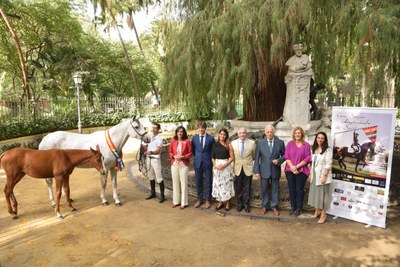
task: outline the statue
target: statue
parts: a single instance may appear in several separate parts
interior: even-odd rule
[[[312,65],[308,55],[302,53],[303,48],[303,44],[295,44],[293,48],[295,55],[290,58],[286,63],[288,67],[288,71],[285,77],[285,82],[287,86],[286,97],[283,116],[283,121],[289,124],[291,128],[298,126],[308,129],[310,120],[309,104],[310,94],[310,81],[313,75]]]
[[[316,98],[318,92],[325,89],[325,85],[321,83],[316,83],[315,85],[313,78],[311,78],[310,83],[310,97],[309,102],[311,106],[310,111],[311,120],[317,120],[319,117],[319,111],[318,107],[315,102],[315,98]]]

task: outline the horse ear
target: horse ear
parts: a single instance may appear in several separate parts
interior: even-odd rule
[[[100,152],[100,148],[98,144],[96,145],[96,149],[99,153]]]
[[[95,150],[90,147],[90,150],[93,152],[97,152]]]
[[[136,119],[136,114],[135,114],[132,119],[132,121]]]

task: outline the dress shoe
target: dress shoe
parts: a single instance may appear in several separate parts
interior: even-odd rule
[[[188,207],[188,205],[183,205],[185,206],[181,206],[180,209],[181,210],[182,210]]]
[[[221,209],[223,206],[223,204],[221,200],[216,207],[215,210],[217,210],[217,211]]]
[[[227,202],[226,200],[225,211],[229,211],[231,209],[230,200],[228,200]]]
[[[246,205],[245,204],[244,209],[246,213],[250,213],[250,209],[248,205]]]
[[[280,211],[277,209],[273,209],[272,211],[275,216],[279,216],[280,215]]]
[[[181,205],[179,204],[175,204],[171,206],[173,207],[171,208],[175,208]]]
[[[237,208],[237,212],[241,212],[243,210],[243,206],[240,204],[238,204]]]
[[[297,210],[292,214],[297,217],[298,216],[302,214],[302,210],[299,209],[295,209]]]
[[[154,198],[156,198],[156,194],[155,193],[151,193],[144,199],[148,200]]]
[[[313,218],[318,218],[321,214],[321,210],[317,209],[316,208],[315,213],[310,217]]]
[[[206,205],[205,206],[208,210],[211,206],[211,205],[210,201],[206,200]]]
[[[267,212],[266,208],[262,208],[260,211],[261,214],[263,215],[267,213]]]
[[[321,214],[320,218],[318,222],[318,224],[322,224],[326,222],[325,221],[327,217],[327,215],[325,211],[323,212],[321,212]]]
[[[193,207],[198,208],[202,205],[202,202],[199,200],[198,200],[195,205],[195,206]]]

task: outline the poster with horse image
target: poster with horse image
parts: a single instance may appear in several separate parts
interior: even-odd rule
[[[328,210],[329,214],[380,227],[386,227],[386,214],[389,190],[394,138],[396,114],[398,109],[333,107],[332,116],[332,135],[333,159],[332,171],[333,181],[330,188],[331,192],[331,202]]]

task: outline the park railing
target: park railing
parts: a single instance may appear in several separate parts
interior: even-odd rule
[[[54,99],[50,100],[46,99],[42,99],[37,101],[17,99],[6,99],[4,98],[0,100],[0,123],[10,122],[8,121],[20,122],[28,120],[38,120],[51,117],[61,119],[78,113],[77,98],[70,98]],[[151,99],[145,99],[137,101],[133,98],[125,97],[105,97],[103,98],[84,98],[80,100],[80,104],[81,116],[93,114],[99,114],[112,115],[119,112],[128,113],[134,113],[138,115],[145,116],[153,113],[162,111],[165,112],[175,112],[177,108],[174,108],[169,105],[162,105],[162,103],[155,108]]]

